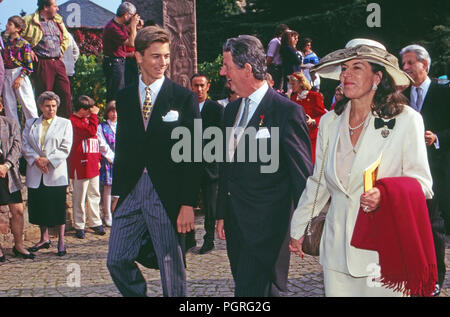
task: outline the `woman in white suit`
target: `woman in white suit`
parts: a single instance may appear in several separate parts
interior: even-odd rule
[[[68,176],[66,160],[71,150],[73,133],[71,122],[66,119],[56,116],[57,109],[60,104],[60,98],[54,93],[49,90],[40,95],[37,102],[42,114],[40,118],[27,120],[22,139],[24,157],[27,161],[26,184],[28,191],[29,222],[40,226],[41,232],[41,240],[29,250],[35,252],[43,248],[49,248],[51,243],[48,234],[48,228],[59,226],[58,256],[63,256],[67,253],[64,244],[64,237],[66,217],[66,188],[68,184]]]
[[[358,211],[360,207],[366,212],[372,212],[378,208],[380,201],[380,191],[375,187],[364,193],[363,171],[382,155],[377,178],[405,176],[415,178],[420,184],[427,199],[432,197],[432,180],[429,168],[424,138],[424,125],[421,116],[407,105],[407,99],[396,90],[396,86],[409,85],[411,78],[399,69],[397,58],[387,52],[383,45],[372,40],[356,39],[347,43],[346,48],[329,54],[314,69],[320,76],[340,80],[344,90],[345,98],[338,103],[333,110],[323,116],[320,122],[316,153],[316,162],[313,175],[309,178],[291,222],[291,251],[303,256],[302,247],[305,229],[310,219],[317,188],[319,186],[314,213],[315,217],[331,198],[320,245],[320,262],[323,267],[325,291],[325,296],[402,296],[402,293],[383,287],[374,287],[370,277],[378,267],[379,260],[377,252],[356,248],[350,245]],[[320,171],[324,159],[323,175],[319,185]]]

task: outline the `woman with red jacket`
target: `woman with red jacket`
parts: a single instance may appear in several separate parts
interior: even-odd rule
[[[323,97],[320,93],[311,90],[311,86],[303,73],[297,72],[292,74],[288,77],[289,81],[289,87],[292,91],[290,99],[303,107],[307,117],[307,123],[309,130],[309,134],[312,146],[312,152],[313,164],[315,161],[315,152],[317,135],[320,118],[327,112],[324,106]]]

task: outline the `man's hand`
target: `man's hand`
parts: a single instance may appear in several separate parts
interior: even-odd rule
[[[436,142],[437,136],[431,131],[425,131],[425,137],[426,145],[429,146],[430,146]]]
[[[219,239],[224,240],[226,239],[225,231],[224,226],[224,220],[222,219],[218,220],[217,219],[216,228],[216,232],[218,236]]]
[[[20,86],[22,81],[22,77],[20,76],[18,76],[13,83],[12,88],[14,89],[18,89]]]
[[[0,166],[0,178],[5,178],[7,174],[8,170],[8,167],[3,164],[1,165]]]
[[[194,210],[192,206],[188,206],[182,205],[180,209],[179,214],[177,220],[177,231],[184,234],[194,229]]]

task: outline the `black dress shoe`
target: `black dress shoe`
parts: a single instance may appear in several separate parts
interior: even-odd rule
[[[106,233],[105,229],[104,229],[103,225],[101,225],[99,226],[90,228],[96,233],[94,234],[101,235],[105,235]]]
[[[39,246],[36,246],[36,245],[27,249],[30,252],[36,252],[40,250],[41,249],[49,249],[51,245],[51,241],[49,239],[48,241]]]
[[[59,248],[57,254],[57,255],[61,257],[66,255],[67,254],[66,249],[65,247],[64,249],[60,251]]]
[[[15,256],[16,257],[20,257],[24,259],[34,259],[35,257],[35,255],[34,254],[30,252],[29,254],[24,254],[18,251],[15,247],[14,245],[13,250],[13,252]]]
[[[214,243],[204,243],[200,249],[198,253],[202,255],[205,254],[206,254],[210,252],[214,249]]]

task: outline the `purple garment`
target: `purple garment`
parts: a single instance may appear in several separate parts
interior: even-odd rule
[[[113,164],[108,161],[107,159],[102,156],[101,161],[100,176],[100,180],[102,184],[111,186],[112,184],[113,170]],[[106,142],[110,147],[113,152],[115,149],[115,136],[114,132],[109,125],[108,122],[103,122],[102,124],[101,122],[102,131]]]

